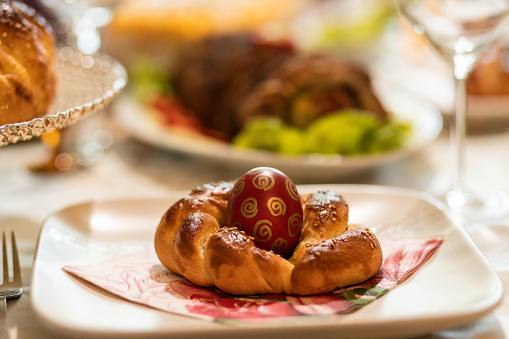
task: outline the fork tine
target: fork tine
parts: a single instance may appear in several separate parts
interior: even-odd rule
[[[14,282],[18,282],[21,283],[21,273],[20,266],[19,257],[16,240],[14,231],[12,231],[11,234],[11,239],[12,245],[11,243],[12,248],[13,258],[13,278]]]
[[[2,244],[3,264],[3,278],[2,283],[4,284],[8,282],[9,280],[9,276],[7,252],[6,239],[5,232],[2,232]]]

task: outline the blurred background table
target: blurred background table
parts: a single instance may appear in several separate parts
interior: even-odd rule
[[[114,143],[94,165],[63,173],[45,174],[31,172],[27,168],[46,160],[48,151],[42,143],[36,141],[11,145],[0,150],[0,176],[2,191],[0,199],[0,230],[16,230],[21,255],[23,279],[25,292],[20,299],[9,301],[9,323],[20,338],[55,338],[54,334],[46,330],[33,313],[30,306],[30,289],[31,269],[39,231],[46,217],[55,212],[70,205],[92,200],[156,197],[164,197],[174,190],[188,190],[194,186],[217,180],[232,179],[241,174],[225,166],[206,162],[154,148],[130,139],[119,131],[114,133]],[[355,183],[400,186],[436,194],[446,189],[449,182],[449,140],[446,129],[442,135],[421,151],[409,157],[357,176],[338,178],[334,183]],[[468,151],[467,158],[469,175],[475,182],[509,192],[509,154],[506,150],[509,143],[509,130],[504,132],[470,135],[468,141]],[[503,279],[505,287],[509,289],[509,218],[492,225],[474,225],[466,230]],[[509,293],[494,313],[468,326],[429,335],[440,338],[503,338],[509,336]]]

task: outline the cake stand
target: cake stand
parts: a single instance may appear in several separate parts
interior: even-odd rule
[[[57,88],[55,100],[49,108],[45,116],[27,121],[0,126],[0,147],[10,144],[28,140],[46,133],[69,126],[107,106],[125,87],[127,83],[127,71],[121,64],[105,54],[87,55],[77,52],[68,47],[64,47],[57,50],[56,66],[57,76]]]

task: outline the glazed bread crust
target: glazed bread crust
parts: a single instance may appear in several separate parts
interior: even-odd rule
[[[33,9],[23,3],[15,1],[1,1],[0,6],[0,125],[26,121],[44,115],[55,96],[56,90],[56,73],[54,61],[55,57],[55,39],[53,31],[49,25],[41,15]]]
[[[191,194],[181,199],[171,206],[161,219],[155,234],[155,250],[162,264],[173,272],[183,276],[195,284],[206,287],[214,286],[229,294],[240,295],[273,294],[281,293],[303,295],[320,294],[330,292],[337,288],[360,283],[374,276],[380,269],[383,259],[381,247],[375,235],[366,227],[348,224],[348,204],[338,193],[330,191],[321,191],[302,197],[304,217],[304,224],[299,242],[290,259],[286,259],[275,253],[256,247],[253,237],[236,228],[226,226],[226,211],[229,197],[233,184],[224,182],[204,185],[193,190]]]

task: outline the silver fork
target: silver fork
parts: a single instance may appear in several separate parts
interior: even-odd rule
[[[12,279],[9,279],[9,265],[7,253],[7,245],[5,232],[2,233],[2,250],[3,258],[2,265],[3,269],[2,284],[0,284],[0,338],[10,338],[9,328],[7,320],[7,299],[20,297],[22,294],[22,283],[20,265],[17,246],[14,232],[11,232],[11,241],[13,268],[13,275]]]

